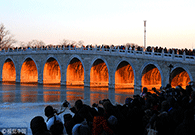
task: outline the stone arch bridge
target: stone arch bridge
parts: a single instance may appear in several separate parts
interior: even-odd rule
[[[183,54],[183,55],[164,53],[149,52],[132,50],[128,48],[124,50],[117,49],[97,48],[98,47],[90,48],[84,48],[68,47],[60,46],[62,47],[41,48],[8,50],[0,52],[0,81],[3,82],[29,83],[48,84],[75,85],[81,85],[93,87],[125,88],[134,88],[134,93],[136,94],[142,91],[142,87],[156,87],[158,90],[161,86],[165,86],[171,79],[171,85],[174,86],[180,85],[184,88],[190,81],[194,81],[195,77],[195,57]],[[171,63],[174,68],[168,68]]]

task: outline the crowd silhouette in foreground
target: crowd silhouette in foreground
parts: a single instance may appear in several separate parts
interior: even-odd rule
[[[184,89],[180,86],[173,88],[168,84],[165,88],[161,88],[158,92],[154,87],[150,93],[146,87],[144,87],[141,95],[133,95],[133,97],[127,97],[123,104],[119,104],[113,105],[109,99],[104,99],[99,101],[99,104],[95,103],[91,106],[85,104],[80,99],[75,102],[73,107],[70,107],[70,105],[66,100],[62,106],[66,109],[65,113],[64,110],[59,112],[50,105],[44,108],[46,118],[48,119],[46,120],[41,116],[37,116],[32,119],[30,123],[30,127],[33,135],[61,135],[65,134],[72,135],[124,135],[128,134],[135,135],[156,135],[154,134],[163,135],[194,135],[195,123],[194,119],[195,109],[195,95],[194,86],[191,84]]]

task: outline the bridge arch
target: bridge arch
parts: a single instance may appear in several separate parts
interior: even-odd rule
[[[83,60],[77,55],[72,55],[68,61],[66,67],[65,71],[66,77],[65,75],[66,85],[84,85],[85,75],[86,77],[85,72],[85,68]]]
[[[50,54],[44,62],[43,68],[42,71],[43,75],[42,73],[43,77],[43,84],[60,84],[61,82],[61,65],[59,61],[55,56],[51,55]]]
[[[136,75],[134,66],[132,62],[127,60],[128,59],[122,59],[121,61],[120,59],[114,67],[114,73],[113,78],[115,86],[115,88],[133,88],[134,86],[135,81],[136,83]],[[119,82],[121,82],[121,83],[121,86],[117,86]],[[125,86],[126,85],[124,83],[128,83],[128,82],[132,84],[129,84]],[[129,80],[130,77],[131,79],[132,77],[133,81]],[[124,76],[125,73],[127,74],[128,75]],[[126,69],[126,72],[124,73],[123,71],[125,71]],[[118,69],[121,68],[121,70]],[[118,78],[118,80],[115,79]],[[122,82],[124,82],[123,84]],[[121,75],[122,74],[124,75]],[[126,81],[127,80],[129,81]]]
[[[160,89],[161,86],[164,86],[164,78],[162,70],[158,64],[154,62],[146,62],[142,67],[140,70],[139,79],[139,86],[146,87],[149,89],[152,89],[152,87],[157,87],[155,88]],[[158,75],[157,76],[153,76],[153,78],[146,78],[148,77],[152,77],[148,75],[152,75],[152,72],[154,72]],[[145,73],[145,77],[144,75]],[[148,79],[150,80],[147,80]],[[157,79],[159,80],[156,80]],[[155,84],[152,84],[153,83]]]
[[[89,76],[90,74],[90,88],[91,86],[94,87],[108,87],[108,86],[110,83],[110,72],[108,64],[105,58],[104,58],[100,56],[93,58],[90,65]],[[101,75],[104,74],[104,76]]]
[[[10,57],[6,57],[4,60],[4,61],[1,66],[1,81],[4,82],[16,82],[16,73],[17,75],[16,65],[15,61]]]
[[[27,56],[22,62],[20,66],[20,83],[38,83],[38,67],[36,61],[31,56]]]
[[[182,86],[184,88],[185,90],[185,88],[191,80],[192,81],[193,81],[193,77],[192,77],[191,73],[185,65],[175,64],[172,70],[171,71],[171,85],[172,87],[176,87],[178,85]]]

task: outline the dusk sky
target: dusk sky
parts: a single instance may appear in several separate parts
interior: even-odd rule
[[[47,44],[60,44],[63,39],[72,40],[77,42],[83,39],[84,45],[91,44],[109,44],[119,45],[129,43],[134,43],[143,46],[144,24],[144,20],[147,20],[146,26],[147,34],[147,46],[158,46],[170,48],[186,48],[190,49],[195,48],[195,0],[97,0],[30,0],[1,0],[0,5],[0,23],[4,24],[7,30],[9,30],[16,40],[26,42],[33,40],[41,40]]]

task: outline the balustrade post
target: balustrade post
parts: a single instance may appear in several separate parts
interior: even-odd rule
[[[154,57],[154,48],[152,48],[152,57]]]
[[[118,45],[117,51],[119,54],[119,47]]]
[[[134,55],[136,55],[136,51],[134,50],[132,50]]]
[[[183,61],[185,61],[186,58],[186,54],[184,50],[182,57],[183,57]]]
[[[104,51],[104,46],[102,46],[102,51]]]
[[[162,55],[161,55],[163,59],[164,57],[164,49],[162,49]]]
[[[81,53],[83,50],[83,44],[81,47]]]
[[[130,53],[132,53],[132,49],[131,46],[129,47]]]
[[[145,53],[144,49],[142,49],[142,50],[142,54],[144,57]]]
[[[173,60],[174,58],[174,50],[172,50],[172,55],[171,56]]]
[[[110,45],[109,50],[110,54],[112,51],[112,47]]]
[[[97,45],[95,45],[94,52],[97,52]]]
[[[127,54],[128,49],[126,45],[125,48],[125,54]]]

